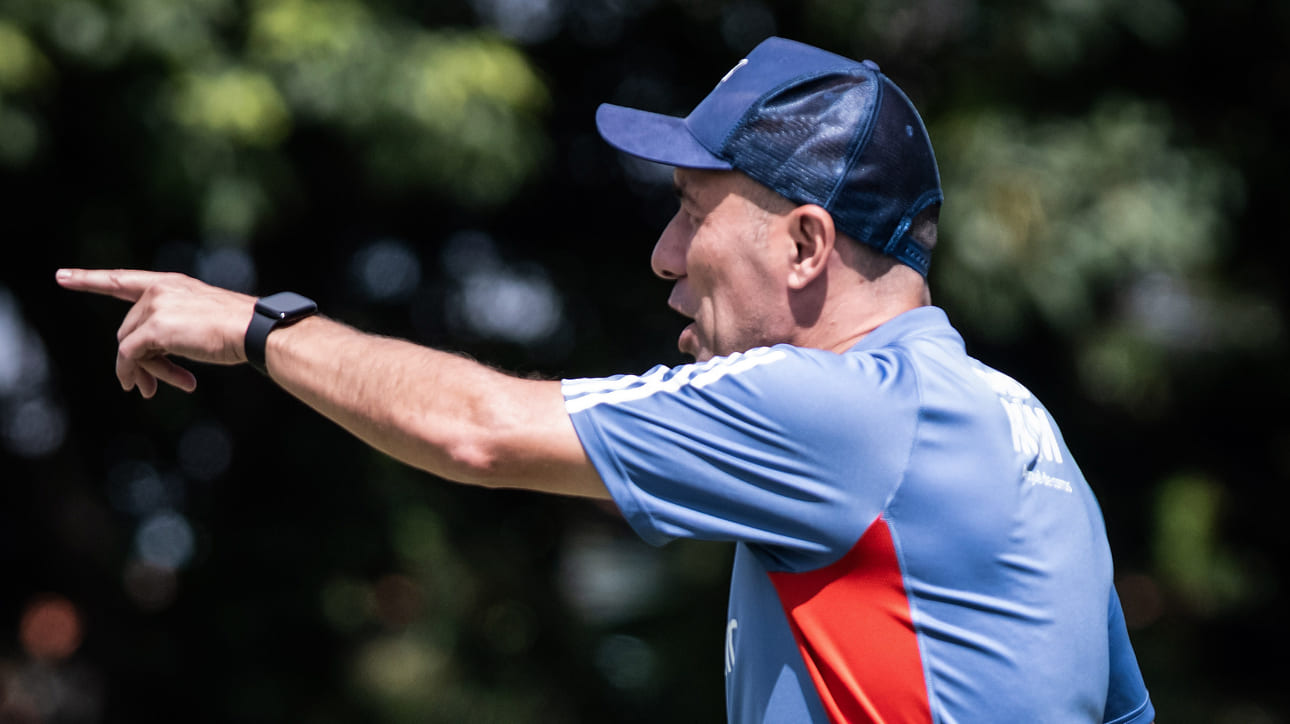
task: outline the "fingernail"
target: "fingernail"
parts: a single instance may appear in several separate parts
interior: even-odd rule
[[[59,269],[56,273],[56,280],[65,280],[71,278],[71,271],[67,269]]]

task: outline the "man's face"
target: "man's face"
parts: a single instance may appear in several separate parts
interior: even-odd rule
[[[677,348],[699,361],[788,340],[787,294],[783,276],[788,253],[777,245],[776,224],[783,220],[750,200],[768,193],[741,173],[677,169],[673,178],[681,206],[658,240],[650,260],[655,274],[675,282],[668,303],[671,308],[694,321],[681,332]]]

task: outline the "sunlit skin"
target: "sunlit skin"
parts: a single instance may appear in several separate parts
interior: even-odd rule
[[[604,498],[609,495],[581,446],[565,409],[559,382],[517,378],[461,357],[407,342],[367,334],[318,315],[275,332],[268,339],[266,358],[269,374],[282,387],[373,446],[399,459],[448,479],[495,487],[511,487]],[[792,204],[739,173],[679,170],[674,174],[682,207],[662,234],[651,258],[655,274],[674,282],[668,304],[694,321],[680,334],[679,347],[699,360],[782,342],[840,352],[893,316],[926,302],[926,284],[918,274],[901,265],[876,264],[836,230],[829,214],[818,206]],[[183,275],[133,270],[60,270],[57,282],[69,289],[111,296],[131,303],[117,335],[116,375],[122,387],[152,397],[161,383],[192,392],[197,378],[172,358],[227,365],[245,362],[244,338],[255,298],[215,287]]]
[[[817,205],[794,205],[738,172],[677,169],[673,176],[680,207],[657,241],[650,262],[655,275],[674,282],[668,301],[670,308],[693,320],[679,335],[678,349],[700,361],[778,342],[842,352],[878,325],[901,312],[929,303],[924,280],[914,271],[896,265],[874,280],[857,270],[855,244],[838,233],[829,214]]]
[[[661,278],[675,281],[668,302],[671,308],[694,321],[682,331],[678,341],[679,350],[701,360],[783,340],[790,331],[783,314],[782,285],[783,265],[772,263],[770,228],[772,216],[747,197],[745,177],[731,173],[677,171],[674,182],[680,207],[659,238],[651,258],[652,271]]]
[[[268,339],[265,358],[270,376],[283,388],[374,447],[402,461],[448,479],[490,487],[515,487],[561,494],[608,498],[608,493],[581,446],[565,409],[559,381],[516,378],[465,358],[396,339],[367,334],[319,315],[274,332]],[[211,286],[183,275],[136,270],[65,269],[58,272],[57,282],[68,289],[116,297],[132,304],[117,334],[116,374],[121,387],[151,398],[163,383],[188,392],[196,390],[197,377],[171,357],[225,366],[245,362],[244,336],[253,312],[255,298]]]

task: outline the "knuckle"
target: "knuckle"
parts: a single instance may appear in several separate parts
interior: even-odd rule
[[[119,358],[131,364],[135,363],[132,361],[137,359],[141,356],[140,351],[142,348],[140,344],[140,336],[137,334],[132,334],[125,339],[119,344],[118,353]]]

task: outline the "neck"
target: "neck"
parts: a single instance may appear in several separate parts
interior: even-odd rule
[[[895,269],[873,281],[858,276],[831,284],[815,320],[807,325],[799,325],[795,345],[843,353],[881,325],[907,311],[931,304],[931,299],[925,280],[913,270],[903,268]]]

